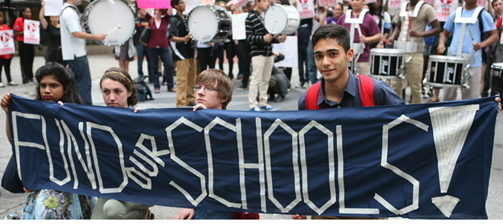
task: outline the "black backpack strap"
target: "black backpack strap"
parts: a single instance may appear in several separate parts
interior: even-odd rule
[[[479,28],[481,32],[481,41],[485,40],[484,39],[484,30],[483,25],[482,14],[484,10],[485,12],[485,10],[483,7],[481,11],[480,9],[480,11],[477,18],[479,22]]]

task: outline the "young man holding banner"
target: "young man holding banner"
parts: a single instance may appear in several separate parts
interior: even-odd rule
[[[222,70],[214,69],[207,69],[199,74],[196,79],[196,84],[193,88],[196,94],[196,100],[197,104],[193,107],[193,111],[204,109],[210,109],[225,110],[232,99],[233,87],[234,85],[231,79]],[[190,208],[186,208],[179,211],[173,218],[178,220],[189,219],[259,219],[259,214],[257,213],[240,212],[220,211],[211,210],[203,208],[198,208],[194,209]]]
[[[298,110],[305,110],[348,107],[374,106],[385,105],[394,105],[405,104],[403,100],[395,93],[387,83],[364,75],[354,75],[348,68],[347,63],[353,60],[354,54],[354,50],[350,48],[350,36],[348,30],[342,26],[333,24],[330,24],[319,27],[313,35],[312,40],[315,63],[319,72],[322,74],[322,80],[314,84],[306,91],[301,96],[298,102]],[[338,219],[353,218],[355,217],[312,216],[312,219]],[[292,215],[292,219],[306,219],[305,215]]]
[[[333,24],[330,24],[319,27],[313,35],[312,39],[315,61],[317,68],[322,75],[322,80],[309,88],[307,91],[302,94],[298,102],[298,110],[313,109],[371,106],[390,105],[403,105],[404,101],[394,92],[388,84],[382,81],[362,75],[356,76],[348,69],[347,63],[353,59],[354,55],[353,49],[350,49],[350,39],[348,31],[342,26]],[[365,217],[316,216],[312,216],[312,219],[365,219]],[[306,219],[306,215],[292,215],[292,219]],[[495,101],[500,102],[499,96]],[[499,110],[501,110],[501,104],[499,103]]]

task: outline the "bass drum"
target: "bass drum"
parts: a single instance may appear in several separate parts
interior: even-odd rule
[[[82,16],[82,25],[87,33],[96,34],[107,34],[106,38],[102,41],[94,41],[99,44],[107,46],[118,46],[124,43],[133,35],[135,23],[135,17],[133,12],[127,4],[120,0],[98,0],[90,3],[86,8]]]
[[[198,5],[192,9],[188,15],[187,20],[187,27],[188,31],[192,38],[197,41],[202,43],[215,42],[220,42],[224,41],[231,31],[232,24],[232,20],[230,14],[224,9],[218,6],[212,5]]]
[[[267,31],[272,34],[284,34],[288,35],[292,34],[296,32],[300,24],[300,15],[298,11],[295,7],[286,5],[275,5],[271,6],[266,10],[264,18],[264,24]]]

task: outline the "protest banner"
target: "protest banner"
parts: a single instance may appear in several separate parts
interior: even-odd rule
[[[12,30],[8,30],[6,31],[0,31],[0,55],[13,54],[15,53],[15,49],[14,38],[12,37],[13,33],[13,31]]]
[[[31,20],[25,19],[24,22],[24,43],[27,44],[39,45],[40,43],[40,22],[38,21]]]
[[[12,94],[9,115],[12,147],[22,182],[27,189],[49,189],[147,204],[181,207],[197,207],[220,211],[247,211],[251,212],[374,217],[401,217],[417,219],[487,219],[485,207],[488,189],[494,139],[494,131],[498,105],[492,97],[427,104],[325,109],[321,110],[256,112],[205,109],[193,112],[191,108],[163,109],[144,109],[135,114],[132,108],[121,108],[66,104],[62,106],[55,103],[27,99]]]

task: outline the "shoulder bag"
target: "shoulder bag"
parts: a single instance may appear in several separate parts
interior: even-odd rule
[[[143,29],[142,33],[140,34],[139,41],[141,44],[146,45],[148,42],[150,38],[151,31],[150,26],[153,19],[152,17],[150,21],[149,20],[149,25]]]

